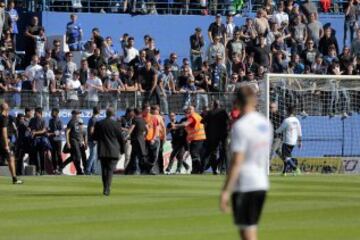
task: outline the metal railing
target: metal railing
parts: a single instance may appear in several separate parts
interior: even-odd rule
[[[230,12],[234,14],[238,13],[243,14],[254,13],[259,9],[264,7],[264,0],[244,0],[240,5],[236,5],[234,0],[202,0],[195,2],[188,0],[64,0],[60,1],[56,0],[24,0],[17,2],[22,2],[24,9],[31,12],[47,11],[70,12],[92,12],[115,13],[146,14],[171,14],[194,15],[211,15],[220,14],[224,15]],[[332,14],[343,13],[343,12],[348,1],[344,0],[336,0],[331,2],[330,6],[327,12]],[[317,7],[319,12],[325,12],[319,0],[314,0],[313,2]],[[274,9],[278,5],[278,1],[274,1]]]
[[[23,92],[6,92],[0,93],[0,100],[5,101],[9,104],[12,109],[19,109],[41,107],[45,110],[48,110],[53,108],[68,109],[90,109],[97,105],[103,109],[111,106],[117,110],[124,110],[127,108],[141,107],[146,102],[153,104],[159,104],[163,113],[168,114],[169,112],[182,113],[187,106],[194,105],[199,112],[204,108],[210,106],[211,102],[215,100],[220,100],[222,104],[227,110],[231,109],[234,97],[234,93],[212,92],[182,93],[178,93],[166,96],[159,96],[153,95],[149,96],[145,93],[135,92],[122,92],[118,94],[108,93],[96,93],[97,99],[91,98],[88,92],[81,93],[75,92],[56,92],[54,93],[44,92],[21,91]]]

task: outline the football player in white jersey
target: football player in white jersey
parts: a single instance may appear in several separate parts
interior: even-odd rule
[[[268,166],[273,136],[272,126],[268,119],[260,113],[256,112],[257,98],[257,91],[250,86],[244,86],[239,89],[236,102],[241,113],[241,117],[233,124],[231,140],[232,160],[228,175],[221,194],[220,207],[223,212],[230,212],[230,201],[232,205],[235,225],[238,226],[241,239],[246,240],[257,240],[257,227],[269,187],[268,172]]]
[[[283,139],[282,152],[281,157],[284,162],[284,166],[282,174],[286,177],[287,168],[289,167],[294,170],[294,174],[301,174],[300,169],[296,165],[292,156],[292,151],[297,144],[300,149],[302,145],[302,131],[300,121],[296,118],[295,113],[295,109],[293,106],[289,106],[287,110],[289,116],[285,119],[280,126],[276,131],[277,134],[283,134]]]

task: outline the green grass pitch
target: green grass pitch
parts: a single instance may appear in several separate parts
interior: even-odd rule
[[[102,197],[100,177],[70,177],[62,176],[26,177],[24,186],[15,186],[10,184],[10,178],[0,177],[0,239],[13,240],[24,240],[28,239],[39,240],[103,239],[136,240],[140,239],[155,240],[225,240],[237,239],[237,232],[230,215],[221,214],[218,209],[218,195],[223,182],[223,176],[200,176],[115,176],[111,197]],[[265,240],[345,240],[360,239],[360,176],[331,175],[333,176],[306,175],[295,177],[271,176],[271,189],[265,207],[259,230],[259,238]]]

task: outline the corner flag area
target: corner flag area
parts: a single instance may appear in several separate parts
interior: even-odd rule
[[[237,232],[232,223],[232,216],[220,213],[218,205],[220,189],[223,182],[223,176],[203,176],[124,176],[115,177],[112,188],[112,194],[109,198],[102,195],[100,177],[70,177],[60,176],[26,177],[24,186],[16,186],[8,184],[9,178],[0,177],[0,239],[15,240],[62,239],[109,239],[136,240],[140,239],[155,240],[194,240],[237,239]],[[359,188],[360,176],[348,175],[306,175],[294,177],[271,176],[271,188],[266,202],[259,229],[259,238],[268,240],[297,239],[307,240],[314,239],[318,240],[359,239],[360,233],[360,193]]]

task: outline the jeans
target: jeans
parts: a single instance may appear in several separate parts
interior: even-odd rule
[[[86,172],[86,174],[94,174],[95,172],[95,162],[97,158],[97,143],[93,141],[89,141],[89,157],[87,161]]]
[[[340,113],[346,113],[350,112],[350,97],[347,90],[342,89],[340,90],[335,90],[331,92],[330,112],[330,114],[336,114],[338,107],[339,101],[340,103]]]
[[[86,103],[88,109],[92,109],[97,106],[98,106],[99,102],[97,101],[95,101],[87,100]]]
[[[197,71],[201,69],[202,63],[202,58],[201,54],[197,55],[191,54],[190,58],[191,62],[192,69],[193,71]]]
[[[354,33],[356,29],[356,25],[355,23],[357,22],[351,22],[345,21],[344,24],[344,37],[343,42],[344,46],[348,44],[350,45],[352,42],[354,37]],[[350,42],[348,42],[348,34],[350,34]]]
[[[47,111],[49,110],[49,93],[47,92],[40,92],[35,95],[36,106],[40,106],[43,107],[44,110]]]
[[[160,96],[160,100],[161,112],[163,112],[165,114],[169,114],[169,110],[168,106],[167,95],[162,95]]]
[[[196,108],[198,112],[201,112],[202,111],[204,107],[208,107],[209,103],[208,94],[206,93],[197,93],[196,98]]]

